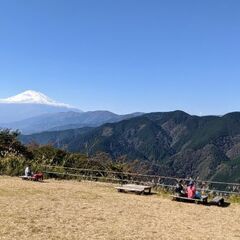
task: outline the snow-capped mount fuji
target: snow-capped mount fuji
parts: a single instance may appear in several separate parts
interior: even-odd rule
[[[53,100],[42,93],[30,90],[29,90],[15,96],[4,99],[0,99],[0,128],[7,128],[15,130],[19,130],[23,133],[27,134],[32,133],[46,131],[53,131],[86,127],[96,127],[106,123],[115,122],[141,115],[143,113],[136,113],[124,115],[118,115],[108,111],[101,111],[83,112],[80,110],[63,103],[59,103]]]
[[[59,107],[63,107],[72,108],[70,105],[62,103],[59,103],[53,100],[44,94],[43,93],[31,90],[28,90],[15,96],[10,97],[5,99],[0,99],[0,103],[17,104],[41,104]]]
[[[58,101],[53,100],[44,94],[36,91],[30,90],[26,91],[10,98],[0,99],[0,123],[7,123],[19,121],[24,120],[30,118],[39,116],[43,114],[50,114],[54,113],[74,111],[75,112],[81,112],[81,110],[74,108],[67,104],[61,103],[56,102]]]

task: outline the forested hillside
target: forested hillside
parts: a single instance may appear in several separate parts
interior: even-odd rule
[[[51,143],[55,146],[66,149],[69,151],[92,155],[98,152],[104,152],[110,154],[112,158],[116,159],[122,156],[126,156],[129,162],[137,160],[141,164],[147,165],[150,173],[164,175],[169,175],[183,177],[199,177],[203,179],[210,179],[232,181],[240,182],[240,113],[231,113],[221,117],[215,116],[209,116],[203,117],[193,116],[181,111],[174,112],[145,114],[145,115],[116,123],[106,124],[97,128],[77,129],[69,131],[51,132],[26,136],[22,136],[21,140],[25,143],[37,142],[43,144]]]
[[[72,153],[65,150],[54,148],[53,146],[49,145],[40,146],[36,144],[32,144],[25,146],[18,140],[19,134],[18,132],[6,130],[0,130],[0,175],[8,175],[15,176],[22,175],[26,166],[31,165],[33,172],[42,171],[43,165],[56,166],[68,167],[75,168],[83,168],[96,170],[111,171],[131,171],[131,166],[125,162],[124,158],[120,158],[113,161],[109,155],[104,153],[99,153],[91,157],[87,157],[86,155],[78,153]]]

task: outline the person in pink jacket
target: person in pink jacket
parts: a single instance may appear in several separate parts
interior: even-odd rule
[[[195,198],[196,192],[196,187],[194,183],[194,182],[191,181],[189,184],[189,186],[187,188],[187,194],[188,198]]]

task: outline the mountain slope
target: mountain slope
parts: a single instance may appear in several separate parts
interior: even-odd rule
[[[240,174],[233,170],[240,167],[240,162],[234,159],[240,158],[240,113],[234,113],[228,114],[222,117],[213,116],[203,117],[192,116],[180,111],[165,113],[153,113],[133,118],[116,123],[110,123],[86,132],[78,132],[71,138],[72,132],[63,132],[67,137],[60,138],[61,132],[55,133],[54,140],[55,145],[59,147],[63,146],[72,151],[94,154],[99,151],[107,152],[114,157],[126,155],[129,161],[138,160],[142,163],[147,164],[150,172],[165,175],[173,175],[181,177],[193,176],[208,179],[217,179],[219,180],[229,178],[234,174],[234,181],[240,181]],[[41,143],[47,143],[52,136],[52,132],[44,133],[45,137],[41,134],[22,137],[23,142],[27,143],[33,140],[38,141],[41,137]]]

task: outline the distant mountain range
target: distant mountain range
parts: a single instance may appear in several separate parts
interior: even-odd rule
[[[22,136],[21,139],[24,143],[29,143],[33,141],[43,144],[50,143],[57,147],[61,147],[66,148],[71,151],[94,154],[100,151],[109,153],[114,158],[125,155],[129,161],[137,160],[141,163],[146,164],[149,168],[149,173],[182,177],[199,177],[202,179],[209,179],[240,182],[240,113],[231,113],[221,117],[215,116],[209,116],[203,117],[193,116],[181,111],[161,113],[152,113],[132,118],[115,123],[108,123],[96,128],[85,128],[61,131],[47,132],[26,136]]]
[[[77,128],[88,127],[96,127],[101,125],[105,123],[109,123],[116,122],[133,117],[141,115],[141,113],[135,113],[127,115],[118,115],[111,112],[105,111],[80,112],[75,112],[71,111],[72,112],[64,112],[45,114],[20,121],[6,124],[1,124],[1,128],[19,129],[22,133],[26,134],[35,133],[46,131],[73,129]]]
[[[15,96],[4,99],[0,99],[0,127],[3,123],[7,124],[12,122],[16,122],[24,120],[30,118],[42,115],[43,114],[55,113],[64,112],[74,111],[78,112],[82,112],[81,110],[77,109],[66,104],[56,102],[45,95],[39,92],[29,90]]]
[[[119,115],[106,111],[100,111],[84,112],[78,109],[72,107],[66,104],[56,102],[40,92],[29,90],[15,96],[5,99],[0,99],[0,127],[5,128],[17,129],[26,134],[41,132],[43,131],[71,129],[85,127],[96,127],[108,122],[115,122],[141,115],[143,113],[135,113],[127,115]]]
[[[42,144],[50,143],[59,148],[66,148],[70,151],[86,153],[92,155],[98,152],[105,152],[110,154],[114,158],[121,156],[126,156],[129,162],[138,160],[139,164],[147,165],[150,173],[164,175],[169,175],[183,177],[199,177],[203,179],[209,179],[240,182],[240,112],[230,113],[223,116],[207,116],[203,117],[193,116],[181,111],[161,113],[151,113],[147,114],[139,113],[135,113],[127,115],[118,115],[108,111],[100,111],[84,112],[65,104],[56,102],[45,95],[41,93],[30,90],[6,99],[0,100],[0,127],[4,128],[19,129],[24,134],[38,133],[30,135],[22,135],[21,140],[25,143],[36,142]]]

